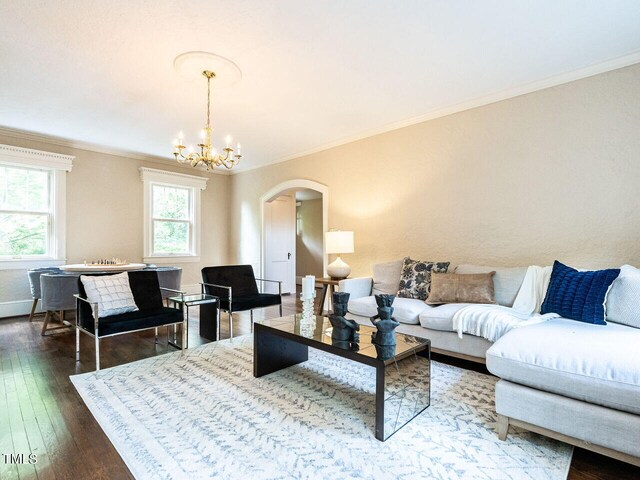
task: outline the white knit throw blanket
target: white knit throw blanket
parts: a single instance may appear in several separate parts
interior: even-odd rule
[[[463,332],[482,337],[494,342],[513,328],[518,328],[543,322],[560,316],[551,312],[541,316],[540,309],[548,288],[552,267],[529,266],[522,284],[512,307],[508,307],[497,305],[472,305],[462,308],[453,315],[453,330],[458,332],[458,336],[463,339]]]

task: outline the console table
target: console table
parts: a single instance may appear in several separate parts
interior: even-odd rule
[[[317,311],[317,315],[322,315],[324,307],[327,294],[332,295],[335,291],[335,287],[339,285],[339,280],[328,277],[323,278],[316,278],[315,282],[322,285],[322,291]]]

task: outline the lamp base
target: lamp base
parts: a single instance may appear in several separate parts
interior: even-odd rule
[[[338,256],[335,261],[327,266],[327,272],[330,277],[335,280],[339,280],[347,278],[351,272],[351,267],[347,264]]]

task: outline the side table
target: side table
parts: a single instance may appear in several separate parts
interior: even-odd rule
[[[322,284],[322,292],[318,306],[317,315],[322,315],[324,307],[327,294],[332,295],[335,291],[335,287],[339,285],[339,280],[328,277],[323,278],[316,278],[316,284]]]
[[[179,296],[169,297],[167,301],[171,302],[174,308],[179,308],[186,316],[186,323],[188,329],[189,315],[189,307],[200,306],[199,317],[199,324],[200,336],[212,341],[218,341],[220,328],[219,302],[219,298],[214,295],[204,294],[193,294],[189,295],[183,294]],[[173,334],[173,342],[169,340],[170,344],[178,349],[175,326]],[[184,347],[188,348],[188,334],[185,336],[187,345]]]

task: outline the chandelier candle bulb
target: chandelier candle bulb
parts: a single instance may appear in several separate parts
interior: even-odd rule
[[[226,147],[229,148],[230,148],[230,146],[232,139],[231,135],[227,135],[225,141],[226,139]]]

